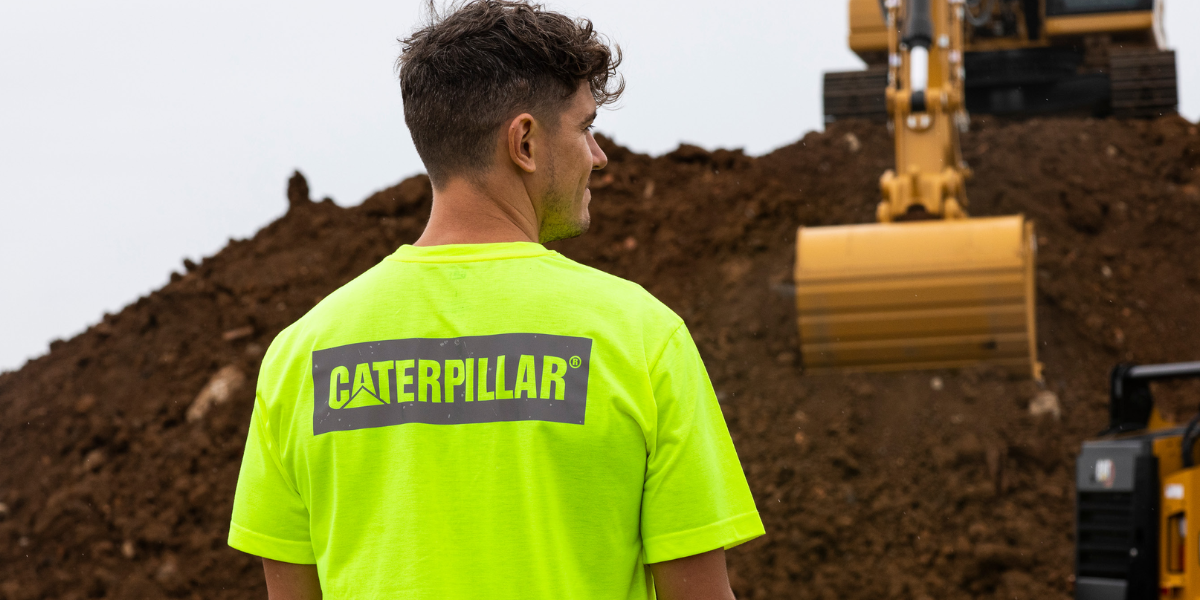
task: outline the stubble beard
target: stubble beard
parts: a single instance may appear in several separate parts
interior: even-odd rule
[[[552,160],[548,167],[551,182],[550,191],[543,200],[543,216],[539,231],[539,243],[545,243],[577,237],[587,232],[590,226],[590,215],[581,196],[577,201],[574,197],[574,186],[559,180],[559,174]]]
[[[577,237],[587,232],[590,226],[590,216],[588,212],[577,209],[576,204],[569,195],[557,195],[546,198],[544,206],[544,215],[539,233],[539,242],[544,243]]]

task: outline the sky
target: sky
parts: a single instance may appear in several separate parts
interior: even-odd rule
[[[231,238],[246,238],[285,212],[285,182],[295,168],[306,174],[315,200],[327,196],[346,207],[423,169],[405,126],[393,66],[403,38],[424,20],[423,4],[416,0],[323,2],[295,0],[177,2],[56,0],[0,3],[0,371],[19,368],[25,360],[45,353],[50,340],[71,337],[165,283],[186,257],[195,260],[217,253]],[[684,3],[655,0],[559,0],[545,2],[550,8],[589,19],[624,50],[627,92],[615,110],[601,112],[596,128],[636,151],[660,154],[685,143],[763,154],[821,128],[821,73],[860,68],[861,62],[846,48],[846,0],[694,0]],[[1174,0],[1167,8],[1167,38],[1178,53],[1183,115],[1194,121],[1200,118],[1200,40],[1185,27],[1200,21],[1200,1]]]

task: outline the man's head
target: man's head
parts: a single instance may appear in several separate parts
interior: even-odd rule
[[[473,0],[406,38],[398,64],[406,122],[436,190],[459,178],[479,184],[496,168],[520,176],[534,206],[540,226],[540,242],[571,237],[587,230],[587,175],[606,161],[589,130],[597,108],[616,101],[624,87],[616,75],[621,50],[611,50],[586,20],[576,21],[533,4],[495,0]]]

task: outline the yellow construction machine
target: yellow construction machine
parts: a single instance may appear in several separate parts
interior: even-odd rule
[[[1032,225],[1022,216],[968,218],[964,181],[971,175],[960,153],[959,134],[969,123],[965,105],[963,52],[967,13],[963,0],[889,0],[884,31],[887,60],[885,105],[895,137],[896,169],[883,174],[876,224],[800,228],[798,233],[795,284],[804,368],[810,373],[834,369],[897,370],[967,366],[982,362],[998,364],[1040,379],[1035,330],[1034,276],[1035,246]]]
[[[1009,115],[1074,112],[1131,117],[1155,117],[1177,109],[1176,55],[1166,48],[1163,30],[1164,0],[962,0],[950,4],[964,9],[962,66],[965,72],[965,106],[971,113]],[[824,93],[826,121],[848,118],[887,119],[885,96],[890,55],[887,0],[850,0],[850,48],[868,65],[866,70],[825,74]]]
[[[1111,374],[1110,428],[1098,438],[1084,442],[1076,466],[1076,530],[1075,599],[1080,600],[1194,599],[1200,596],[1200,474],[1196,444],[1200,436],[1200,414],[1185,425],[1165,421],[1155,404],[1150,383],[1167,379],[1200,378],[1200,362],[1157,365],[1118,365]]]

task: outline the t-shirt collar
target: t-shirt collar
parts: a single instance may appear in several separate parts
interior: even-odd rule
[[[506,242],[502,243],[454,244],[431,246],[415,246],[406,244],[397,249],[388,259],[402,262],[451,263],[496,260],[544,256],[556,254],[538,243],[528,242]]]

